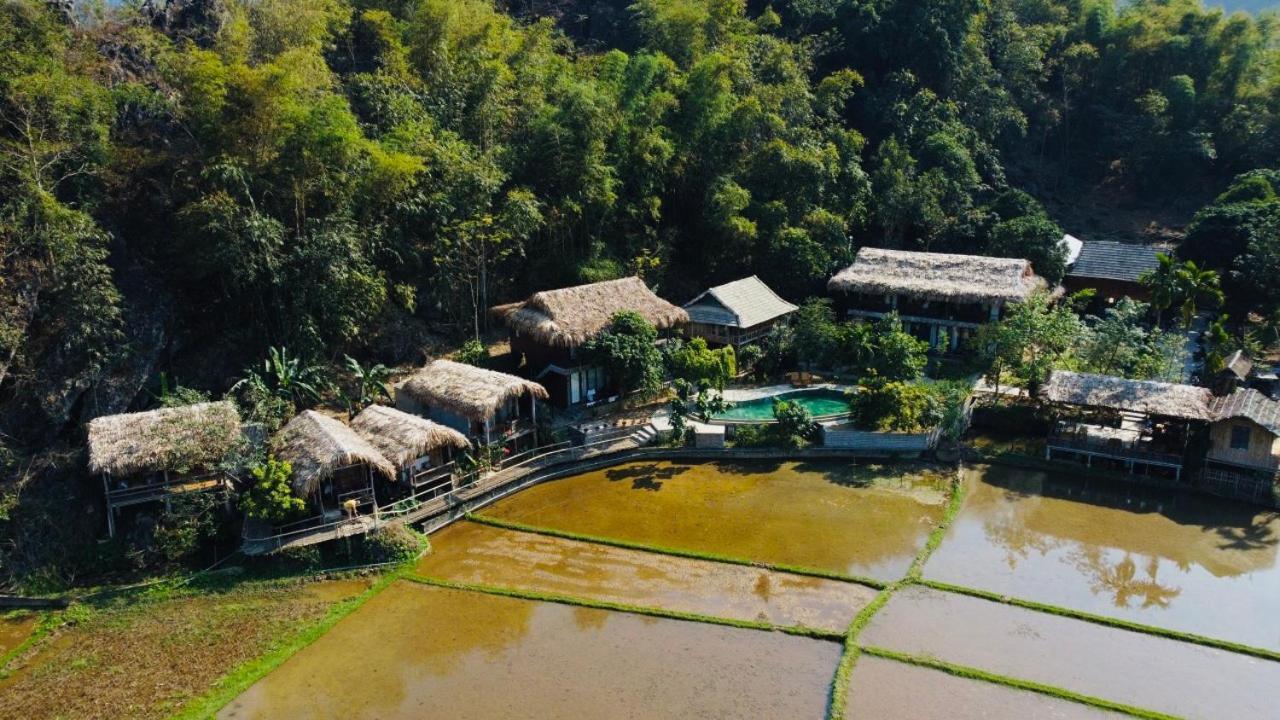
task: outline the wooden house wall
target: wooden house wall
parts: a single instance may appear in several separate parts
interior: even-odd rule
[[[1273,468],[1280,465],[1280,439],[1265,428],[1244,418],[1236,418],[1213,423],[1210,427],[1210,449],[1208,453],[1208,459],[1233,464]],[[1249,450],[1232,449],[1230,441],[1233,427],[1238,425],[1248,426],[1251,430]]]

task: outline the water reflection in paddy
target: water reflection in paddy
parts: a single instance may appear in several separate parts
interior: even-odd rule
[[[839,644],[781,634],[670,620],[414,585],[403,581],[388,588],[221,711],[221,718],[520,718],[537,717],[626,718],[721,717],[821,718],[825,710],[829,681],[840,652]]]
[[[1280,567],[1276,564],[1280,524],[1276,512],[1226,500],[1025,470],[994,467],[968,471],[969,496],[942,544],[924,569],[927,578],[1280,651]]]
[[[864,643],[1035,682],[1180,717],[1245,719],[1277,717],[1274,694],[1280,683],[1280,663],[1239,654],[961,595],[914,586],[900,590],[874,618],[859,638]]]
[[[849,685],[847,718],[910,718],[914,720],[986,720],[997,717],[1030,720],[1099,720],[1126,717],[1050,696],[955,676],[936,670],[865,655],[857,660]]]
[[[539,526],[656,545],[721,554],[766,562],[812,567],[888,580],[901,578],[941,515],[945,501],[946,476],[905,466],[875,467],[842,462],[677,463],[661,461],[624,464],[531,487],[482,511],[486,515]]]
[[[432,551],[416,567],[420,574],[463,582],[505,586],[601,600],[740,619],[765,621],[778,625],[800,625],[843,632],[855,613],[875,598],[875,590],[857,584],[774,572],[769,570],[662,555],[460,522],[432,535]]]

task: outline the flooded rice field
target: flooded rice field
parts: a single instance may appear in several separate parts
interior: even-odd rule
[[[860,639],[863,643],[1062,688],[1083,694],[1183,717],[1264,718],[1276,716],[1275,688],[1280,687],[1280,663],[1107,626],[913,585],[899,592],[876,614]]]
[[[855,614],[874,598],[875,590],[858,584],[771,571],[763,569],[675,557],[498,528],[462,521],[431,536],[433,550],[415,568],[420,575],[473,584],[492,585],[728,618],[766,622],[781,626],[801,626],[843,632]]]
[[[855,465],[845,462],[679,463],[660,461],[624,464],[531,487],[484,510],[483,515],[531,525],[660,546],[718,554],[769,563],[808,567],[884,580],[901,578],[941,517],[945,504],[946,477],[934,472]]]
[[[827,718],[833,696],[845,695],[847,718],[1096,720],[1114,718],[1117,705],[1161,716],[1193,718],[1274,718],[1280,662],[904,582],[872,617],[855,642],[949,666],[947,671],[861,653],[841,694],[832,694],[842,643],[767,631],[581,607],[570,598],[840,632],[877,594],[861,584],[508,529],[464,520],[431,535],[432,550],[412,569],[417,575],[476,586],[463,591],[398,580],[222,709],[220,718],[340,717],[345,718]],[[977,469],[966,473],[967,500],[924,567],[926,578],[1265,648],[1280,646],[1275,514],[1229,502],[1011,469]],[[628,464],[536,485],[481,511],[485,516],[587,536],[901,581],[947,506],[947,476],[916,467],[812,463],[643,463]],[[566,601],[535,601],[502,596],[501,589],[546,594]],[[1033,682],[1044,692],[1014,687]]]
[[[968,498],[942,544],[925,566],[925,578],[1273,650],[1280,650],[1280,564],[1277,560],[1280,517],[1275,511],[1211,497],[1033,471],[996,467],[968,471]]]
[[[1109,720],[1127,717],[1047,695],[954,676],[941,671],[864,655],[857,662],[850,679],[847,716],[851,718],[886,718],[909,717],[913,720],[988,720],[993,717],[1016,718],[1020,720]]]
[[[21,645],[34,631],[39,621],[39,617],[32,612],[21,616],[8,618],[0,618],[0,656],[3,656]]]
[[[840,654],[840,644],[782,634],[649,617],[424,586],[400,580],[389,587],[221,711],[220,718],[551,718],[555,717],[636,718],[704,717],[821,718],[825,710],[831,674]]]

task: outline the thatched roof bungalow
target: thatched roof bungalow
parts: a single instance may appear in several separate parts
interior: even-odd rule
[[[442,458],[445,450],[468,448],[471,444],[463,434],[453,429],[412,414],[382,405],[372,405],[355,416],[351,423],[351,428],[366,440],[385,458],[402,472],[409,469],[423,459],[436,456],[437,461],[431,464],[440,464],[437,458]]]
[[[580,345],[605,330],[615,313],[634,310],[661,331],[689,321],[688,314],[682,309],[658,297],[636,276],[607,281],[539,292],[524,301],[495,307],[493,313],[504,320],[512,331],[547,346],[568,348]]]
[[[954,351],[983,323],[998,319],[1007,305],[1025,301],[1033,294],[1047,289],[1047,283],[1035,274],[1030,263],[1022,259],[905,251],[863,247],[857,254],[853,263],[828,280],[828,289],[837,299],[837,303],[847,316],[876,319],[890,312],[898,312],[908,331],[929,342],[933,349],[944,352]]]
[[[1041,399],[1056,406],[1062,415],[1046,441],[1046,460],[1056,455],[1074,458],[1092,467],[1097,461],[1134,474],[1142,470],[1149,475],[1165,475],[1175,483],[1184,480],[1183,471],[1191,445],[1191,438],[1214,419],[1213,396],[1209,390],[1191,385],[1131,379],[1089,373],[1053,371],[1038,391]]]
[[[103,476],[109,535],[114,536],[118,510],[124,507],[169,499],[173,495],[186,492],[220,490],[228,487],[229,479],[216,467],[232,453],[242,437],[241,421],[233,402],[221,401],[99,417],[88,424],[89,471]]]
[[[563,407],[606,399],[615,387],[602,369],[584,365],[577,356],[577,349],[584,343],[601,333],[619,311],[635,311],[662,332],[689,322],[688,312],[656,296],[637,276],[571,287],[537,292],[524,301],[493,307],[491,312],[504,321],[511,333],[512,353],[523,357],[529,376],[547,386],[554,404]]]
[[[1091,420],[1087,422],[1060,421],[1046,442],[1046,459],[1056,456],[1083,458],[1090,466],[1100,459],[1134,474],[1141,467],[1150,475],[1161,469],[1171,471],[1175,482],[1188,479],[1183,472],[1185,463],[1200,467],[1198,488],[1216,494],[1272,505],[1280,504],[1280,403],[1253,389],[1238,389],[1226,396],[1216,396],[1207,389],[1190,385],[1136,380],[1078,372],[1054,371],[1040,389],[1040,398]],[[1202,436],[1207,428],[1208,446],[1192,439]]]
[[[291,482],[294,493],[300,497],[319,500],[321,507],[337,508],[342,496],[367,489],[371,499],[374,471],[389,479],[396,479],[396,468],[369,441],[341,422],[312,410],[306,410],[291,419],[276,435],[272,443],[275,456],[291,463],[293,471]]]
[[[1207,389],[1190,385],[1140,380],[1133,380],[1112,376],[1059,370],[1052,372],[1039,391],[1041,399],[1052,403],[1194,421],[1208,422],[1215,418],[1212,393]]]
[[[691,337],[701,337],[711,344],[740,346],[755,341],[768,334],[775,324],[799,308],[782,298],[755,275],[711,288],[700,294],[684,306],[689,315],[690,324],[688,332]]]
[[[964,304],[1022,302],[1035,292],[1046,288],[1046,281],[1035,275],[1029,262],[1022,259],[988,257],[968,255],[904,251],[865,247],[857,253],[854,263],[832,277],[828,283],[828,289],[835,292],[902,296],[923,300]]]
[[[231,451],[241,436],[241,421],[234,404],[227,400],[100,417],[90,421],[88,430],[89,468],[91,472],[119,477],[162,472],[184,471],[212,467]]]
[[[522,433],[532,431],[532,424],[536,419],[536,400],[548,399],[548,391],[540,384],[512,375],[444,359],[438,359],[429,363],[396,387],[396,406],[402,410],[426,416],[437,422],[469,435],[490,441],[495,430],[504,425],[521,425],[516,431]]]

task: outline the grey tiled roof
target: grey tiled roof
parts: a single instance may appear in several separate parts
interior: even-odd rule
[[[1224,371],[1229,372],[1235,376],[1238,380],[1242,381],[1247,380],[1253,369],[1253,364],[1249,357],[1243,353],[1243,350],[1236,350],[1233,354],[1226,359],[1225,364]]]
[[[1240,389],[1227,396],[1214,398],[1214,413],[1218,421],[1244,417],[1265,428],[1274,434],[1280,435],[1280,403],[1253,389]]]
[[[1156,246],[1121,243],[1113,241],[1085,241],[1080,255],[1067,274],[1070,277],[1106,279],[1135,282],[1144,271],[1155,269],[1158,265],[1157,254],[1165,250]]]
[[[755,275],[709,289],[684,306],[692,322],[744,328],[752,327],[795,311],[798,307],[780,298]]]

